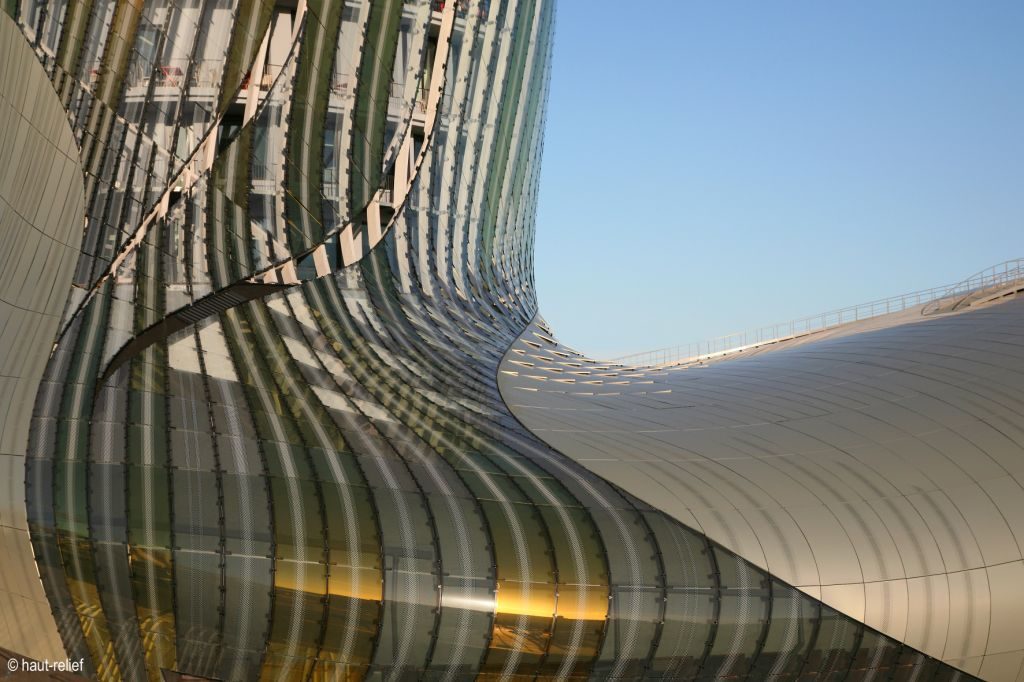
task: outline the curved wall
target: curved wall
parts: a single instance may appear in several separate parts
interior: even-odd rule
[[[25,512],[24,463],[31,407],[57,332],[76,260],[83,222],[82,174],[76,145],[63,109],[42,67],[10,17],[0,11],[0,153],[0,277],[0,554],[3,566],[0,576],[0,646],[39,659],[64,660],[64,651],[34,564]]]
[[[510,408],[528,429],[587,468],[837,610],[966,671],[991,680],[1018,681],[1024,659],[1024,561],[1024,344],[1024,298],[954,315],[928,317],[879,318],[861,326],[884,328],[824,340],[805,339],[798,347],[683,368],[629,368],[592,361],[556,343],[540,322],[523,334],[502,363],[499,385]]]
[[[62,336],[50,356],[35,400],[25,460],[25,511],[36,563],[65,653],[98,679],[154,680],[169,672],[231,680],[385,679],[595,679],[960,680],[969,676],[826,605],[547,445],[516,420],[498,391],[499,364],[536,315],[531,254],[555,11],[550,0],[365,1],[23,2],[15,15],[66,110],[81,151],[86,222],[73,287],[53,290],[67,299]]]

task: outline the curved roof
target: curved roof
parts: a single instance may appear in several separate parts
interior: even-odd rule
[[[503,396],[518,420],[558,451],[790,584],[880,631],[984,679],[1015,680],[1024,656],[1024,560],[1024,298],[1006,303],[924,318],[919,311],[878,318],[846,330],[802,338],[797,344],[702,365],[672,368],[630,368],[592,361],[558,344],[540,322],[533,323],[504,358],[499,381]]]

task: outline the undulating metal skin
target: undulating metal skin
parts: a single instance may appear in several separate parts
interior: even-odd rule
[[[64,650],[36,649],[37,657],[83,658],[89,675],[102,680],[159,680],[168,672],[228,680],[533,680],[537,679],[966,680],[972,676],[877,630],[766,571],[762,556],[746,556],[615,477],[596,473],[577,450],[564,454],[527,428],[499,392],[499,372],[538,328],[532,265],[533,234],[555,9],[553,0],[296,0],[91,0],[79,2],[6,1],[5,31],[34,51],[48,96],[63,107],[80,158],[85,225],[60,327],[36,395],[24,463],[26,532],[10,540],[12,551],[31,552],[52,614],[35,613],[33,626]],[[24,646],[9,621],[5,647]],[[21,480],[20,458],[7,467]]]
[[[1024,401],[1024,298],[1000,304],[973,306],[961,312],[925,314],[938,306],[925,306],[773,346],[769,353],[754,348],[724,360],[668,367],[632,368],[594,361],[556,342],[539,319],[521,336],[502,363],[499,384],[510,409],[529,429],[565,455],[790,584],[878,630],[957,667],[990,680],[1019,680],[1024,659],[1024,565],[1019,544],[1024,538]]]
[[[64,660],[63,651],[27,540],[28,524],[25,511],[24,466],[33,401],[58,327],[78,255],[84,207],[82,174],[74,137],[66,122],[64,110],[40,64],[13,21],[0,12],[0,636],[1,646],[37,659]]]

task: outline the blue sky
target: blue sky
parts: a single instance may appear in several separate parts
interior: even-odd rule
[[[536,263],[541,312],[566,343],[593,355],[607,357],[700,340],[878,298],[956,281],[992,264],[1024,254],[1024,2],[920,0],[729,2],[674,0],[639,2],[560,0],[539,206]]]

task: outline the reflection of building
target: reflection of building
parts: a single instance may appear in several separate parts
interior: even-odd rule
[[[879,549],[880,567],[871,574],[863,560],[888,522],[855,510],[836,521],[831,489],[855,508],[849,488],[811,470],[791,489],[773,460],[817,456],[806,440],[776,441],[780,421],[804,419],[835,463],[850,440],[873,438],[866,409],[911,411],[922,386],[869,380],[844,363],[891,352],[894,373],[913,349],[956,346],[980,368],[970,381],[949,381],[933,419],[967,441],[989,432],[951,413],[973,403],[1014,443],[1013,382],[1021,370],[1012,342],[1019,304],[1011,303],[824,345],[693,371],[602,369],[559,345],[536,318],[531,246],[555,3],[544,0],[456,3],[383,1],[22,2],[5,2],[0,28],[19,78],[4,72],[2,103],[22,121],[39,121],[36,147],[10,149],[22,176],[0,175],[8,232],[28,235],[4,245],[0,306],[39,342],[25,346],[0,336],[5,355],[18,358],[3,389],[23,406],[5,415],[3,449],[7,479],[26,483],[1,493],[4,552],[0,645],[37,658],[85,658],[90,675],[106,679],[157,677],[162,670],[223,679],[635,679],[968,680],[954,665],[991,679],[1015,679],[1022,656],[1006,619],[1024,613],[1012,580],[1021,555],[1008,542],[1024,523],[1012,513],[1023,497],[1001,473],[999,502],[1008,530],[970,548],[964,539],[990,510],[975,491],[968,511],[954,486],[891,482],[903,496],[935,497],[946,536],[915,573],[899,538]],[[743,482],[688,459],[756,459]],[[56,275],[53,297],[21,301],[14,294]],[[935,530],[929,505],[905,536],[910,544]],[[702,431],[650,451],[653,431]],[[924,470],[927,428],[904,425]],[[826,402],[844,419],[843,438],[827,430]],[[1005,403],[999,410],[976,384],[992,379]],[[1012,446],[988,441],[1010,473]],[[71,246],[78,258],[32,259]],[[945,379],[968,366],[931,365]],[[928,621],[927,632],[892,625]]]

